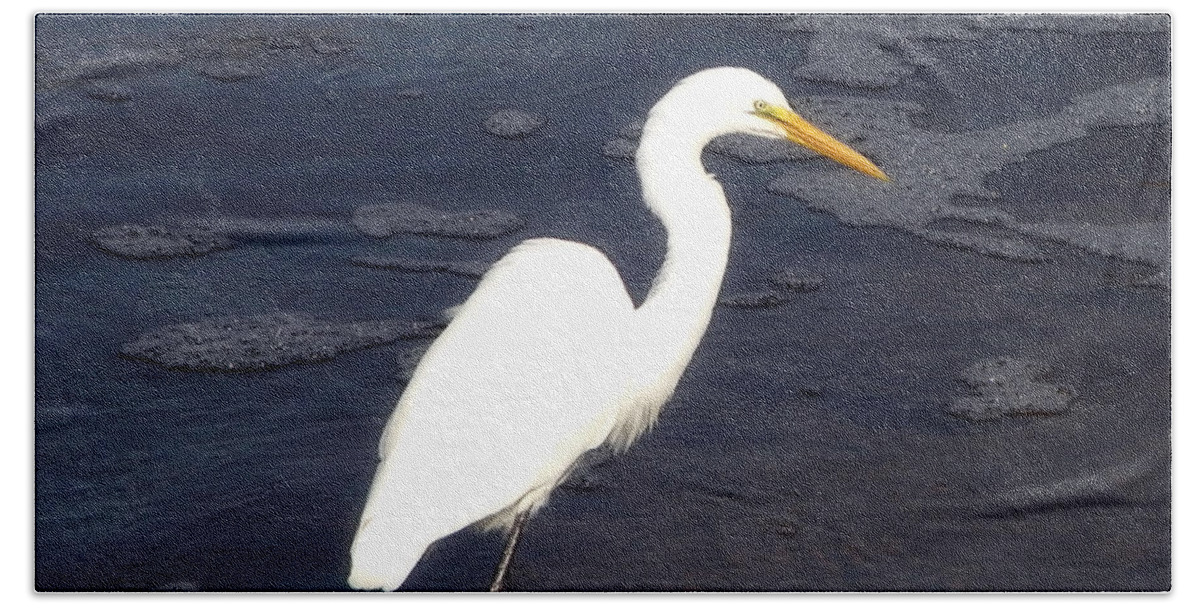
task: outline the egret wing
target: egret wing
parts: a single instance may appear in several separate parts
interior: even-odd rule
[[[352,551],[354,562],[351,584],[377,588],[398,587],[430,542],[514,505],[533,492],[548,491],[581,453],[602,443],[614,425],[623,388],[623,353],[634,308],[615,268],[598,249],[556,239],[535,239],[517,246],[488,272],[478,287],[422,359],[381,439],[379,466]]]

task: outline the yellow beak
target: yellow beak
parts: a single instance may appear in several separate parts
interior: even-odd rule
[[[789,140],[851,168],[884,181],[890,181],[889,177],[873,163],[861,154],[808,122],[790,109],[758,101],[755,106],[754,113],[775,123],[783,128]]]

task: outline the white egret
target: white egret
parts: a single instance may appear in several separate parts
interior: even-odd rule
[[[380,461],[352,547],[349,585],[361,589],[397,589],[431,543],[470,524],[509,530],[509,541],[492,589],[498,589],[525,519],[542,505],[582,453],[606,443],[619,452],[650,427],[674,390],[709,324],[727,263],[731,236],[731,214],[720,185],[701,165],[701,150],[716,136],[737,132],[790,140],[876,178],[889,179],[874,163],[794,114],[780,88],[752,71],[722,66],[702,71],[679,82],[649,111],[635,159],[646,204],[665,226],[668,242],[664,262],[643,304],[635,308],[615,267],[599,250],[585,244],[546,238],[524,241],[494,265],[422,358],[383,433],[379,448]]]

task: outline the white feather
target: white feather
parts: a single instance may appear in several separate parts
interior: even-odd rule
[[[350,586],[365,589],[399,588],[431,542],[473,523],[507,528],[522,511],[537,509],[581,454],[606,442],[623,450],[655,422],[662,405],[669,399],[707,328],[727,264],[731,232],[730,213],[722,189],[701,165],[701,151],[712,138],[735,131],[784,138],[784,131],[752,111],[758,101],[787,107],[782,91],[755,73],[740,68],[714,68],[682,80],[649,112],[636,160],[647,206],[664,224],[668,237],[667,257],[644,304],[635,310],[615,267],[596,248],[556,239],[534,239],[517,246],[488,272],[466,303],[450,312],[452,321],[421,360],[381,438],[379,465],[353,546]]]

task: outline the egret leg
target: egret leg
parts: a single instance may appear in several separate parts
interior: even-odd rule
[[[502,558],[497,568],[494,579],[489,589],[490,592],[496,592],[501,590],[509,566],[523,528],[529,516],[529,510],[521,512],[517,517],[512,528],[511,528]]]

